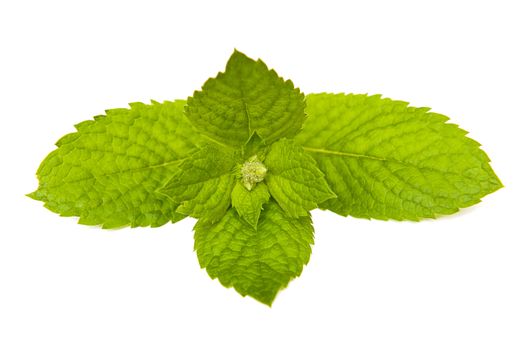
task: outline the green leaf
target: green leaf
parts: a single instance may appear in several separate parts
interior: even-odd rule
[[[243,146],[255,131],[265,142],[270,143],[282,137],[292,137],[299,131],[305,119],[305,107],[304,96],[299,90],[294,88],[293,83],[289,80],[285,81],[277,75],[274,70],[269,70],[261,60],[255,61],[236,50],[229,60],[224,73],[219,73],[217,77],[209,80],[204,84],[201,91],[196,91],[193,96],[188,99],[187,116],[199,131],[210,138],[220,143],[235,147]]]
[[[283,139],[273,144],[272,144],[264,162],[268,169],[265,181],[267,182],[269,190],[271,194],[288,215],[295,217],[307,215],[309,211],[317,207],[321,203],[330,198],[336,197],[326,182],[323,174],[318,168],[314,159],[303,150],[301,146],[297,145],[294,141],[287,139]]]
[[[237,211],[240,217],[244,219],[252,226],[256,228],[263,205],[271,198],[266,185],[263,181],[256,185],[250,192],[241,182],[237,182],[231,193],[232,205]]]
[[[222,217],[230,205],[230,197],[235,181],[235,175],[233,171],[235,164],[235,156],[225,150],[211,145],[207,145],[189,157],[185,159],[173,169],[172,178],[158,191],[173,199],[174,202],[182,204],[177,208],[177,212],[197,218],[202,218],[208,220],[216,221]]]
[[[105,228],[112,228],[129,225],[134,226],[160,226],[169,221],[178,221],[185,216],[174,212],[177,205],[154,191],[169,178],[179,160],[193,151],[201,140],[183,114],[185,101],[165,102],[161,104],[153,101],[151,106],[140,103],[130,104],[131,109],[113,109],[106,111],[106,116],[98,116],[91,120],[76,125],[77,132],[66,135],[57,142],[58,149],[50,153],[40,166],[37,172],[39,183],[38,189],[28,196],[44,202],[47,208],[63,216],[78,216],[80,224],[101,225]]]
[[[241,149],[241,154],[244,159],[248,159],[251,157],[257,156],[257,158],[264,159],[266,152],[267,148],[267,144],[259,137],[257,133],[254,134],[250,139]]]
[[[407,107],[409,103],[384,99],[379,96],[332,94],[312,94],[307,97],[307,120],[302,131],[296,139],[315,160],[326,176],[326,180],[338,197],[321,203],[322,208],[331,210],[339,214],[365,218],[408,220],[417,220],[443,214],[450,214],[480,201],[483,196],[499,189],[502,185],[490,166],[488,157],[479,147],[479,143],[465,136],[467,132],[447,122],[448,118],[440,114],[429,112],[428,108]]]
[[[226,287],[232,287],[243,296],[248,295],[265,304],[271,305],[279,290],[287,286],[290,280],[300,275],[305,264],[309,261],[313,239],[313,229],[310,217],[289,218],[275,202],[270,200],[261,215],[257,229],[240,218],[234,209],[230,209],[220,221],[214,224],[208,222],[200,221],[195,225],[195,247],[201,267],[206,269],[211,278],[217,278]]]

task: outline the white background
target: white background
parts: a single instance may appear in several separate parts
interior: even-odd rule
[[[437,349],[525,349],[525,230],[523,225],[525,189],[524,156],[524,53],[525,13],[518,1],[314,1],[143,1],[12,1],[2,1],[0,7],[0,214],[0,349],[8,349]],[[301,276],[281,293],[271,308],[224,288],[199,268],[193,248],[191,219],[157,229],[125,229],[109,231],[78,225],[74,218],[62,218],[44,209],[40,203],[23,196],[37,187],[34,171],[59,137],[74,130],[72,125],[113,107],[125,107],[127,102],[184,98],[223,68],[234,47],[264,61],[307,93],[320,91],[374,93],[432,108],[471,132],[470,136],[482,143],[506,187],[456,216],[416,223],[382,222],[339,217],[328,212],[314,211],[316,241],[311,260]]]

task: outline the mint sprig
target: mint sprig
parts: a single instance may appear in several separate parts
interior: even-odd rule
[[[30,197],[44,202],[47,208],[63,216],[77,216],[81,224],[100,225],[104,228],[148,226],[156,227],[189,216],[199,219],[195,227],[195,247],[200,265],[225,286],[270,305],[279,291],[301,273],[310,256],[313,232],[309,211],[316,208],[330,210],[341,215],[375,219],[418,220],[452,213],[479,202],[482,197],[502,187],[479,143],[467,137],[465,131],[450,123],[445,116],[375,95],[311,94],[305,97],[289,80],[285,81],[261,61],[254,61],[236,50],[228,61],[225,72],[207,81],[202,88],[186,101],[145,104],[133,102],[128,109],[114,109],[76,126],[77,132],[66,135],[57,142],[57,149],[49,154],[38,169],[39,187]]]

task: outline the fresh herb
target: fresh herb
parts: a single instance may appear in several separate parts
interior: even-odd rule
[[[304,96],[289,80],[285,81],[261,61],[254,61],[236,50],[228,62],[225,72],[207,81],[202,88],[186,100],[150,104],[132,103],[129,109],[111,109],[104,115],[76,125],[77,132],[63,136],[38,169],[39,187],[30,197],[44,202],[47,208],[63,216],[77,216],[81,224],[100,225],[104,228],[149,226],[156,227],[190,216],[199,219],[195,227],[195,247],[201,267],[225,286],[270,305],[279,291],[300,273],[310,257],[314,234],[309,211],[318,207],[341,215],[375,219],[418,220],[452,213],[479,202],[482,197],[503,187],[489,164],[489,158],[467,134],[442,115],[378,96],[321,93]]]

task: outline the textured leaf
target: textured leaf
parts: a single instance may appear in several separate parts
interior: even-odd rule
[[[185,159],[178,165],[174,168],[172,177],[159,191],[172,198],[174,202],[182,204],[176,210],[183,214],[198,218],[215,221],[221,218],[228,208],[231,202],[230,197],[235,181],[235,175],[233,171],[235,164],[235,158],[229,153],[224,150],[214,146],[207,145],[189,157]]]
[[[236,209],[239,216],[247,221],[251,225],[256,228],[263,205],[271,198],[266,185],[263,181],[256,185],[251,191],[241,184],[241,182],[237,182],[232,192],[232,206]]]
[[[40,166],[37,172],[39,187],[30,197],[44,202],[47,208],[64,216],[80,216],[79,223],[91,225],[101,225],[105,228],[110,228],[128,225],[134,226],[159,226],[169,221],[178,221],[184,216],[174,212],[177,205],[154,191],[169,178],[178,161],[194,150],[200,138],[183,115],[184,101],[147,104],[139,103],[130,104],[131,109],[113,109],[106,112],[107,116],[99,116],[76,125],[77,132],[66,135],[57,142],[58,149],[49,154]]]
[[[195,247],[201,267],[206,269],[211,278],[217,278],[226,287],[233,287],[243,296],[248,295],[266,304],[271,305],[278,291],[287,286],[290,280],[300,275],[304,265],[308,262],[313,242],[313,230],[310,217],[302,217],[297,219],[289,218],[275,202],[270,200],[261,215],[256,229],[240,218],[233,208],[216,224],[200,221],[195,225]]]
[[[273,144],[272,144],[264,162],[268,168],[268,173],[265,180],[271,194],[288,215],[295,217],[307,215],[309,211],[317,207],[321,203],[330,198],[336,197],[326,182],[323,174],[318,168],[314,159],[308,154],[301,147],[291,140],[287,139],[283,139]]]
[[[269,69],[261,60],[255,61],[236,50],[229,60],[224,73],[219,73],[217,77],[209,80],[205,83],[201,91],[197,91],[188,100],[187,115],[197,129],[205,135],[220,143],[236,147],[244,145],[255,131],[268,144],[284,136],[291,137],[299,131],[305,119],[304,106],[304,96],[299,90],[295,88],[290,80],[285,81],[277,75],[275,71]]]
[[[446,123],[448,118],[440,114],[429,112],[428,108],[409,107],[405,102],[383,99],[379,96],[331,94],[312,94],[307,97],[307,120],[302,131],[296,139],[315,160],[326,176],[326,180],[338,197],[321,203],[321,207],[343,215],[367,218],[408,220],[417,220],[421,218],[432,218],[439,214],[450,214],[480,201],[482,197],[498,189],[502,186],[489,164],[489,159],[477,142],[465,136],[466,132],[455,125]]]

